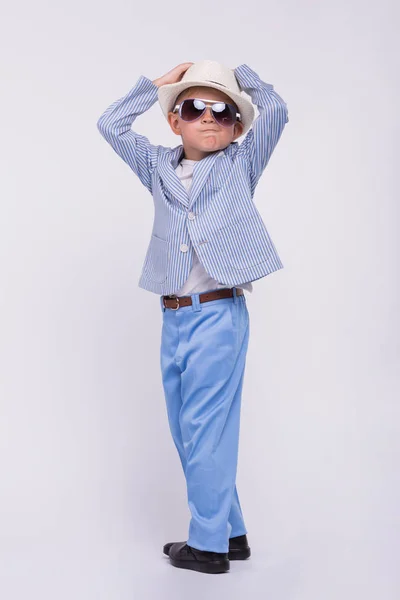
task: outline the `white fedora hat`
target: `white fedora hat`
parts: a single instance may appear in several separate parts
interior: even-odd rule
[[[179,82],[163,85],[158,88],[158,99],[165,118],[168,118],[168,112],[172,111],[174,107],[176,98],[184,90],[190,87],[199,86],[211,87],[222,91],[234,101],[238,108],[241,116],[241,120],[244,127],[242,135],[246,133],[250,127],[253,121],[255,113],[253,103],[243,96],[238,82],[233,70],[224,66],[218,62],[210,60],[201,60],[191,65],[185,72]]]

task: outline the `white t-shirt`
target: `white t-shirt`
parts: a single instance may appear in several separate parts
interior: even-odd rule
[[[174,292],[177,296],[181,296],[196,293],[200,293],[214,289],[228,288],[233,286],[221,284],[210,276],[206,271],[198,259],[196,251],[193,249],[193,262],[191,270],[186,281],[180,289]],[[198,161],[187,159],[182,159],[176,169],[176,173],[188,191],[192,183],[192,177],[194,165]],[[234,286],[252,292],[253,288],[251,281]]]

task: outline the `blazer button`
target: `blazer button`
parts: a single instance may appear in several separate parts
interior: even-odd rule
[[[185,244],[181,244],[180,249],[183,252],[187,252],[188,250],[188,246]]]
[[[193,212],[189,212],[188,214],[188,218],[191,220],[194,220],[195,218],[195,214]]]

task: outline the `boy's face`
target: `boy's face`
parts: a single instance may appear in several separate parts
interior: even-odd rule
[[[229,127],[223,126],[217,123],[211,112],[211,106],[208,105],[205,112],[199,119],[189,122],[185,121],[179,116],[178,112],[173,113],[171,110],[168,114],[168,121],[173,132],[177,135],[181,135],[185,153],[185,158],[196,160],[200,160],[210,153],[224,149],[241,135],[243,128],[242,123],[238,122]],[[221,91],[216,89],[205,86],[188,88],[180,95],[174,105],[181,103],[186,98],[200,98],[204,100],[217,101],[222,101],[235,105],[232,99]]]

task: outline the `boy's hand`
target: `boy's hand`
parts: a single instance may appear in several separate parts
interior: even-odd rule
[[[163,85],[168,84],[176,83],[180,81],[184,73],[190,66],[194,64],[193,62],[185,62],[187,63],[182,63],[178,65],[161,77],[154,80],[153,83],[159,87]]]

